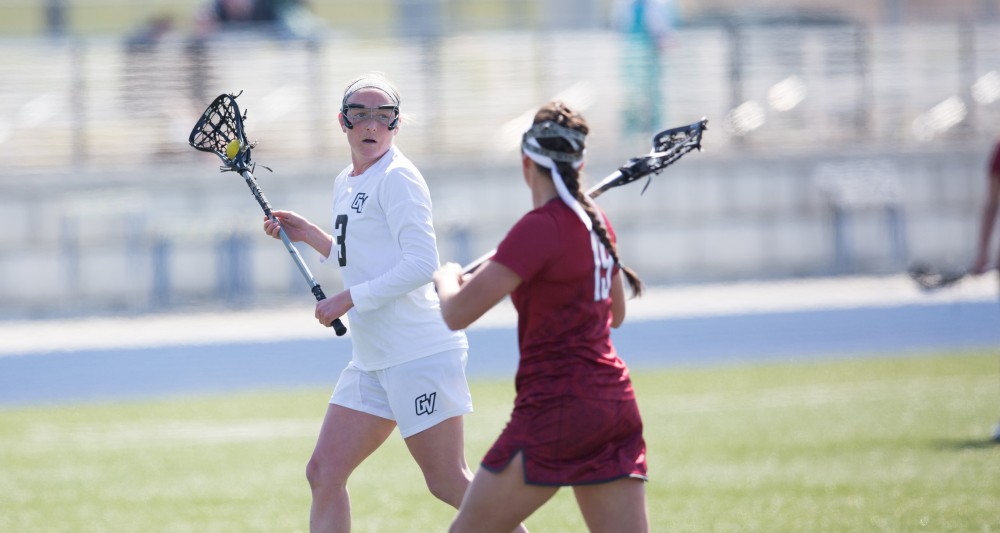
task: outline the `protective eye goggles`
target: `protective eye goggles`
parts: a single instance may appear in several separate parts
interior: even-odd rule
[[[366,107],[360,104],[345,104],[341,111],[344,118],[345,125],[348,129],[352,129],[356,123],[360,123],[372,119],[382,124],[386,125],[389,130],[393,129],[398,125],[399,109],[398,105],[390,104],[383,105],[376,107]]]

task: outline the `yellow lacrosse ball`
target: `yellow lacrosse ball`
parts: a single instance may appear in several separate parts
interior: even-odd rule
[[[235,158],[238,154],[240,149],[240,142],[238,139],[234,139],[228,143],[226,147],[226,156],[231,160]]]

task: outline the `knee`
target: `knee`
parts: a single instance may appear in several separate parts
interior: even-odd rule
[[[440,500],[453,505],[452,498],[449,498],[450,493],[447,484],[438,479],[432,478],[425,478],[426,484],[428,489],[431,494]]]
[[[322,478],[321,471],[321,465],[319,461],[311,457],[306,466],[306,477],[311,487],[315,489],[320,483]]]
[[[431,494],[440,500],[451,505],[456,508],[460,506],[466,490],[470,482],[471,473],[465,472],[461,472],[448,475],[435,475],[425,476],[425,482]]]
[[[336,469],[332,468],[330,464],[319,459],[314,456],[310,458],[306,466],[306,477],[309,483],[310,487],[314,490],[324,487],[334,487],[338,485],[342,485],[346,486],[346,476],[339,475]]]

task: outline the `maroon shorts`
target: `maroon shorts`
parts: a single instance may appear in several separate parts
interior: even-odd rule
[[[577,485],[606,482],[625,477],[633,477],[645,480],[647,471],[645,443],[642,434],[642,422],[635,399],[621,401],[574,398],[561,398],[533,405],[516,407],[507,426],[482,461],[482,467],[493,472],[501,472],[519,451],[523,453],[525,483],[537,485]]]

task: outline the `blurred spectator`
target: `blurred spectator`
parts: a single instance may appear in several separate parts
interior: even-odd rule
[[[265,37],[280,39],[301,39],[315,45],[323,26],[319,19],[311,11],[306,0],[209,0],[195,17],[194,34],[185,49],[188,58],[189,88],[192,101],[207,102],[212,95],[207,90],[212,73],[208,51],[210,47],[209,42],[215,38],[245,33],[254,38]]]
[[[193,103],[186,92],[187,65],[175,59],[178,53],[175,20],[170,14],[157,14],[146,19],[125,37],[123,44],[125,52],[121,65],[121,101],[130,118],[136,120],[134,126],[150,132],[157,140],[157,146],[152,153],[159,157],[166,156],[172,157],[187,150],[184,144],[176,142],[178,137],[185,136],[191,125],[191,117],[196,117],[200,110],[201,102]]]
[[[440,37],[444,31],[445,11],[444,0],[395,0],[398,12],[398,34],[406,38],[435,39]]]
[[[142,24],[126,38],[126,47],[128,52],[137,52],[152,49],[164,39],[173,30],[173,19],[168,15],[156,15],[147,20]]]
[[[196,38],[204,38],[221,31],[259,31],[270,32],[274,37],[293,38],[302,38],[311,37],[318,27],[318,23],[309,10],[305,0],[210,0],[196,16],[195,25]]]
[[[66,34],[66,0],[47,0],[45,6],[45,11],[46,23],[49,34],[53,36],[61,36]]]
[[[125,49],[122,65],[122,100],[130,116],[147,118],[157,116],[157,107],[148,105],[149,100],[158,100],[170,94],[172,88],[170,82],[171,77],[177,75],[169,65],[158,58],[160,44],[173,30],[173,19],[168,15],[155,15],[142,23],[126,36],[124,43]]]
[[[673,31],[676,20],[676,7],[673,0],[614,0],[611,17],[613,27],[624,35],[622,68],[626,102],[624,127],[627,133],[649,133],[662,129],[665,118],[662,86],[663,82],[663,54]]]

